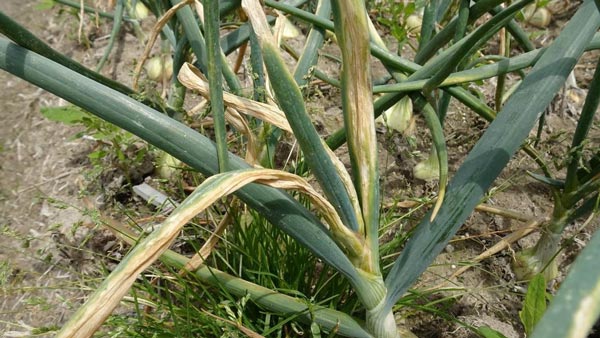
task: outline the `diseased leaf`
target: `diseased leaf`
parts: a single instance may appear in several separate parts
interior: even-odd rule
[[[342,106],[344,118],[344,123],[348,136],[347,141],[352,169],[352,178],[360,203],[360,212],[357,212],[357,218],[362,217],[364,229],[359,228],[354,230],[365,233],[365,238],[370,243],[371,259],[365,270],[379,274],[379,257],[377,253],[378,242],[379,208],[380,201],[377,144],[373,115],[372,86],[370,67],[357,67],[357,65],[365,65],[370,63],[368,20],[363,0],[339,0],[332,3],[334,21],[336,26],[335,31],[342,56],[341,86]]]
[[[330,202],[335,208],[343,222],[348,228],[357,231],[363,228],[362,215],[356,215],[361,211],[354,208],[351,195],[355,195],[353,186],[346,186],[341,178],[323,144],[321,139],[308,115],[302,94],[281,56],[278,47],[260,3],[256,0],[243,0],[241,4],[259,40],[264,61],[278,105],[285,114],[304,155],[304,159],[309,166]]]
[[[281,110],[274,106],[248,99],[225,92],[224,92],[223,100],[228,107],[234,108],[240,112],[257,118],[270,123],[286,131],[291,132],[291,128],[284,114]],[[198,69],[189,63],[185,63],[179,72],[178,80],[189,89],[198,91],[204,98],[209,98],[209,86]]]

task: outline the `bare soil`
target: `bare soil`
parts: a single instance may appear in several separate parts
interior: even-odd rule
[[[28,336],[39,330],[61,327],[89,292],[86,285],[99,275],[85,250],[90,250],[90,234],[98,234],[97,230],[91,231],[87,207],[96,203],[96,196],[87,194],[84,174],[89,168],[87,156],[95,144],[72,136],[82,130],[46,120],[39,112],[41,106],[65,105],[64,101],[33,86],[5,72],[0,73],[0,189],[0,335],[7,337]],[[422,277],[416,288],[423,290],[442,285],[447,289],[422,297],[419,301],[429,312],[410,308],[399,314],[400,320],[419,337],[476,337],[463,324],[492,327],[510,338],[525,337],[518,315],[523,299],[523,284],[516,282],[510,267],[514,251],[535,244],[536,234],[523,239],[510,248],[479,263],[456,279],[449,281],[448,277],[456,270],[524,224],[511,218],[476,211],[434,264]],[[56,14],[56,10],[40,12],[34,8],[37,1],[2,0],[0,10],[22,23],[58,50],[93,68],[100,56],[106,41],[97,43],[99,48],[87,49],[77,42],[77,22]],[[518,155],[505,170],[498,180],[487,204],[510,210],[532,218],[547,216],[553,210],[548,189],[527,176],[525,170],[535,170],[536,166],[526,156]],[[415,152],[400,136],[386,133],[382,128],[380,157],[384,175],[385,205],[416,197],[430,196],[436,192],[435,184],[416,180],[412,175],[412,168],[421,158],[407,155]],[[446,128],[452,174],[487,125],[461,105],[453,104],[449,112]],[[573,116],[582,103],[569,98],[565,105],[549,115],[543,144],[557,158],[563,155],[566,144],[554,141],[553,136],[562,131],[572,132],[575,125]],[[332,131],[341,123],[337,100],[330,97],[326,88],[315,104],[316,118],[324,133]],[[117,57],[111,61],[105,72],[127,83],[133,59],[141,54],[141,48],[124,49],[124,41],[132,42],[132,34],[124,34]],[[576,240],[566,256],[561,256],[561,271],[566,272],[575,255],[585,244],[591,230],[576,235]],[[593,68],[589,67],[598,54],[588,54],[576,73],[577,82],[584,90]],[[424,154],[430,150],[427,135],[418,135],[417,150]],[[448,314],[450,321],[432,314],[433,310]],[[107,34],[107,27],[99,27],[96,34]],[[596,219],[589,229],[599,226]],[[99,246],[109,240],[100,239]],[[403,228],[412,223],[402,223]]]
[[[81,166],[75,162],[87,146],[81,140],[70,140],[78,129],[62,126],[44,119],[39,112],[40,106],[65,104],[61,100],[5,72],[0,72],[0,81],[3,85],[0,94],[0,134],[2,150],[0,154],[0,225],[1,229],[0,256],[0,336],[11,337],[31,335],[34,328],[51,327],[63,324],[72,311],[72,306],[84,294],[77,286],[76,270],[72,269],[57,247],[53,235],[82,219],[82,215],[74,208],[57,209],[52,200],[75,205],[79,203],[77,197],[81,181]],[[39,36],[55,45],[60,44],[57,24],[52,21],[54,16],[41,13],[34,9],[35,1],[1,1],[0,10],[29,27]]]
[[[40,114],[40,107],[67,105],[65,101],[38,88],[4,71],[0,71],[0,168],[0,337],[23,337],[61,327],[89,292],[86,285],[93,284],[101,267],[91,261],[91,247],[106,244],[106,239],[98,241],[97,236],[103,232],[92,227],[86,209],[101,199],[87,192],[86,170],[90,169],[87,155],[94,149],[95,143],[74,137],[82,128],[49,121]],[[64,13],[58,16],[58,10],[36,10],[39,1],[2,0],[0,10],[29,29],[48,44],[83,64],[94,67],[103,52],[86,48],[76,40],[78,24],[74,16]],[[105,68],[106,74],[114,73],[123,55],[116,47],[117,53]],[[88,33],[94,29],[86,26],[83,31]],[[107,34],[99,29],[98,34]],[[121,47],[126,41],[119,41]],[[107,44],[105,38],[101,45]]]

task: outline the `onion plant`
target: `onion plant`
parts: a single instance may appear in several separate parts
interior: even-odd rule
[[[503,8],[501,0],[461,1],[457,10],[446,1],[432,1],[425,10],[418,53],[414,62],[391,52],[372,26],[363,0],[319,0],[315,14],[299,6],[306,1],[242,0],[166,1],[142,1],[160,20],[153,33],[160,32],[173,51],[172,95],[177,98],[164,104],[141,98],[135,90],[87,69],[43,43],[15,21],[0,12],[0,30],[7,38],[0,38],[0,67],[142,138],[208,177],[166,220],[149,235],[131,241],[132,250],[63,327],[57,337],[87,337],[93,334],[121,301],[142,271],[158,260],[191,272],[208,283],[217,283],[236,296],[248,297],[267,309],[289,313],[307,313],[306,302],[229,275],[202,263],[173,253],[169,248],[186,222],[230,193],[310,250],[348,280],[364,309],[364,318],[312,305],[311,318],[301,315],[297,319],[316,323],[325,331],[352,337],[401,337],[394,315],[397,303],[460,228],[515,153],[521,149],[544,167],[535,150],[524,144],[532,128],[587,48],[598,48],[597,30],[600,25],[600,14],[593,0],[585,0],[554,42],[536,52],[513,19],[531,0],[515,1]],[[380,253],[380,173],[378,168],[375,118],[408,95],[431,132],[440,185],[437,205],[420,221],[389,271],[382,269]],[[339,81],[344,128],[325,140],[318,134],[305,105],[302,89],[310,76],[323,76],[314,65],[327,30],[334,33],[341,52],[342,67]],[[596,108],[600,90],[590,91],[576,135],[566,181],[557,199],[556,222],[547,229],[555,235],[574,217],[594,209],[599,184],[597,159],[588,171],[581,172],[579,152]],[[447,185],[447,153],[443,133],[443,119],[450,99],[458,100],[491,123]],[[261,161],[261,148],[283,132],[293,136],[301,149],[303,162],[321,189],[311,186],[306,179],[282,170],[255,167]],[[518,70],[527,74],[499,111],[493,110],[460,85]],[[293,72],[282,58],[282,20],[266,15],[265,6],[272,15],[288,15],[311,24],[311,33]],[[466,62],[504,27],[527,53],[480,67]],[[187,126],[182,119],[183,96],[194,91],[208,98],[216,135],[214,140]],[[252,66],[256,75],[253,99],[242,97],[242,85],[224,55],[249,42],[252,48]],[[374,101],[370,63],[374,56],[385,65],[393,82],[374,89],[385,94]],[[222,18],[237,8],[248,21],[224,36],[219,28]],[[227,125],[245,136],[244,153],[232,154],[226,138]],[[331,150],[346,142],[348,146],[351,174]],[[307,207],[284,190],[297,190],[307,197],[312,207]],[[598,285],[597,276],[564,287]],[[249,126],[249,120],[260,126],[261,134],[256,136]],[[586,295],[578,295],[568,301],[587,302]],[[115,16],[124,15],[121,1]],[[596,304],[600,298],[597,292],[590,295]],[[570,319],[566,315],[558,320],[566,324]],[[560,337],[550,331],[544,337]],[[586,262],[598,269],[598,263]]]
[[[514,268],[518,278],[527,279],[534,275],[542,272],[547,280],[555,278],[558,273],[557,261],[553,258],[558,254],[561,241],[561,236],[565,228],[575,220],[596,214],[600,203],[600,147],[586,137],[593,123],[600,99],[599,95],[588,95],[584,104],[568,153],[566,163],[567,172],[564,180],[557,180],[552,177],[532,175],[536,178],[545,183],[551,188],[554,201],[554,206],[550,221],[542,226],[541,237],[533,248],[527,249],[518,254],[514,263]],[[600,93],[600,64],[599,62],[589,88],[589,93]]]

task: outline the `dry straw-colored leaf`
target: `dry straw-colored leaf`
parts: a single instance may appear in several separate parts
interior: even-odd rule
[[[241,132],[246,138],[247,142],[246,147],[245,161],[251,165],[258,165],[259,161],[259,154],[258,143],[255,136],[250,127],[246,119],[236,110],[232,108],[227,108],[225,117],[228,122],[237,130]]]
[[[230,93],[224,92],[223,98],[226,106],[233,108],[239,112],[249,115],[272,124],[288,132],[292,132],[284,113],[276,107],[248,99],[234,95]],[[201,72],[191,64],[185,63],[180,70],[178,78],[183,85],[189,89],[196,91],[205,98],[209,98],[209,87],[207,82]]]
[[[257,36],[262,42],[271,44],[272,46],[276,46],[276,41],[272,33],[265,14],[259,0],[241,0],[241,6],[250,21],[251,21],[252,27]]]
[[[269,169],[247,169],[243,170],[232,171],[210,177],[201,185],[154,231],[144,239],[140,241],[98,288],[88,300],[74,315],[58,334],[58,338],[73,337],[90,337],[100,326],[124,297],[141,272],[158,259],[171,245],[185,224],[202,211],[222,198],[251,183],[259,183],[282,189],[292,189],[300,191],[307,195],[315,207],[320,210],[336,237],[345,236],[345,241],[342,245],[351,249],[361,248],[361,244],[351,231],[344,226],[332,205],[323,197],[316,192],[304,179],[296,175],[281,171]]]

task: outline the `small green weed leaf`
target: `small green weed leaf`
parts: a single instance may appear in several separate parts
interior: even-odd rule
[[[87,117],[89,115],[79,108],[75,106],[63,106],[59,107],[42,107],[41,112],[43,116],[52,121],[59,122],[66,124],[74,124],[82,122],[83,118]]]
[[[491,328],[486,326],[482,326],[482,327],[477,328],[477,332],[481,337],[488,338],[506,338],[506,336],[499,332]]]
[[[321,333],[319,325],[317,323],[313,322],[310,326],[311,332],[311,336],[314,338],[321,338]]]
[[[530,282],[523,306],[523,309],[519,312],[519,316],[525,328],[526,334],[529,335],[532,333],[535,326],[542,317],[546,310],[546,283],[542,274],[536,274]]]
[[[42,11],[49,10],[53,8],[55,4],[56,3],[52,0],[42,0],[37,3],[34,8],[37,10]]]
[[[89,155],[88,153],[88,158],[92,160],[97,160],[107,156],[107,151],[103,150],[99,150],[92,152]]]

